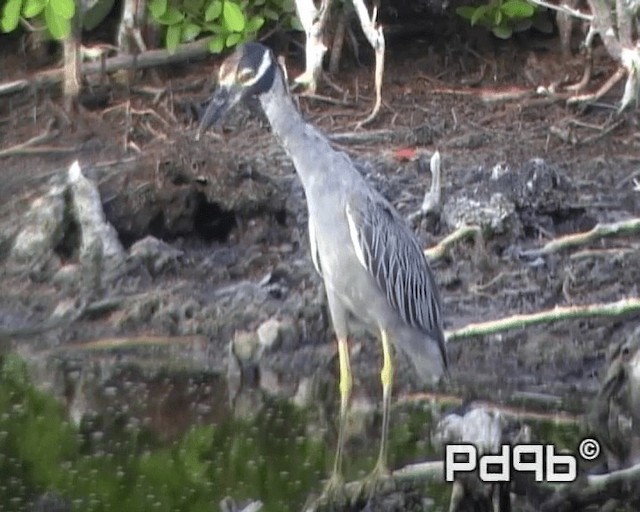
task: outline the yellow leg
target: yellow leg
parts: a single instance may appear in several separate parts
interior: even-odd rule
[[[349,400],[352,388],[352,378],[350,366],[348,342],[345,338],[339,338],[338,343],[340,378],[340,384],[339,384],[341,400],[340,412],[339,435],[333,473],[331,481],[340,482],[342,478],[342,457],[345,438],[345,432]]]
[[[388,474],[387,461],[387,443],[388,437],[391,394],[394,372],[392,347],[388,338],[387,332],[381,329],[381,337],[383,349],[383,365],[381,373],[381,379],[383,391],[383,412],[382,433],[380,449],[378,460],[374,472],[380,475]]]

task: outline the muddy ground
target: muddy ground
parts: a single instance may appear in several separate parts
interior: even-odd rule
[[[210,93],[217,57],[127,76],[115,75],[84,89],[79,109],[66,114],[57,88],[39,88],[0,98],[0,149],[11,148],[49,130],[49,139],[15,156],[3,156],[0,217],[3,270],[0,279],[0,325],[6,330],[29,329],[46,324],[60,305],[94,304],[69,323],[10,340],[23,354],[102,341],[195,347],[197,365],[211,371],[236,375],[232,368],[242,367],[243,384],[285,398],[300,397],[311,381],[335,387],[336,361],[322,288],[309,257],[304,196],[294,170],[255,108],[241,109],[226,123],[224,132],[195,140],[198,104]],[[451,206],[469,196],[487,202],[496,190],[509,199],[511,209],[504,226],[485,229],[484,245],[464,240],[433,265],[444,301],[446,329],[454,330],[470,323],[569,305],[611,302],[639,294],[638,238],[617,237],[537,259],[521,254],[561,235],[640,215],[640,194],[632,179],[640,177],[639,111],[616,114],[620,86],[594,105],[568,107],[564,101],[534,94],[537,86],[580,77],[580,57],[562,66],[555,36],[530,35],[503,42],[436,35],[389,41],[382,112],[366,128],[355,129],[372,103],[372,58],[365,49],[360,67],[347,56],[340,73],[330,78],[342,92],[325,84],[318,91],[324,98],[298,98],[305,116],[359,162],[363,172],[406,217],[418,209],[430,181],[427,159],[438,148],[443,158],[443,202]],[[535,399],[538,407],[583,413],[598,386],[608,347],[624,338],[639,321],[633,316],[566,321],[449,343],[453,381],[440,391],[462,398],[514,403]],[[10,263],[11,248],[32,201],[63,181],[70,163],[77,159],[86,175],[98,183],[106,219],[114,226],[125,250],[150,235],[169,245],[129,259],[120,272],[88,291],[79,278],[60,278],[59,269],[78,262],[79,240],[78,225],[66,220],[49,257],[17,270]],[[380,346],[361,335],[352,341],[356,393],[377,401]],[[37,72],[21,54],[18,39],[2,38],[0,65],[4,82]],[[446,218],[431,215],[412,223],[426,249],[456,229]],[[596,50],[591,88],[601,84],[616,68],[600,48]],[[402,359],[397,384],[398,396],[424,389]],[[275,336],[260,340],[257,331],[270,320],[276,320]],[[301,71],[300,57],[288,58],[290,77]],[[492,183],[491,174],[504,173],[507,177]]]

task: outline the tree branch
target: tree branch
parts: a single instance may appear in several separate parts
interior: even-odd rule
[[[521,329],[533,325],[557,322],[564,320],[599,317],[619,317],[633,313],[640,312],[640,297],[631,297],[610,303],[557,307],[553,309],[529,314],[518,314],[505,318],[484,322],[470,324],[459,329],[447,332],[446,337],[448,341],[456,340],[498,333],[516,329]]]
[[[588,232],[571,234],[557,238],[547,243],[541,248],[523,252],[523,256],[534,257],[547,255],[558,252],[562,250],[585,245],[606,237],[615,236],[623,236],[640,233],[640,218],[634,218],[609,224],[598,224]]]
[[[105,72],[113,72],[119,70],[140,69],[183,62],[195,59],[200,59],[209,55],[207,45],[209,37],[198,41],[181,45],[172,53],[165,49],[157,50],[151,50],[135,55],[120,55],[104,60],[104,69],[100,61],[84,63],[81,67],[82,74],[87,75]],[[48,86],[58,84],[63,80],[64,68],[57,68],[37,73],[29,79],[15,81],[0,85],[0,95],[15,93],[33,86]]]

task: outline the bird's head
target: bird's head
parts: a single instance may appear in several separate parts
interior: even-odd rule
[[[224,60],[220,67],[218,77],[218,85],[211,98],[200,124],[198,135],[211,126],[220,122],[233,106],[245,98],[258,96],[266,92],[272,87],[275,75],[278,70],[278,64],[272,51],[267,47],[259,43],[252,42],[241,45],[228,57]]]

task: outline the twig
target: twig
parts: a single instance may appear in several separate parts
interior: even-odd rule
[[[474,404],[493,412],[497,412],[507,418],[511,418],[517,421],[540,421],[553,423],[555,425],[575,425],[582,423],[582,416],[573,414],[565,411],[559,411],[543,412],[524,409],[520,406],[504,404],[479,400],[474,400]],[[405,404],[431,404],[435,402],[440,405],[455,406],[462,405],[466,400],[464,397],[447,394],[439,394],[431,392],[422,392],[399,397],[396,401],[396,405]]]
[[[382,130],[375,130],[364,132],[350,132],[334,133],[328,136],[332,142],[349,144],[350,143],[358,144],[365,143],[376,143],[389,140],[405,133],[409,133],[411,131],[406,129],[406,132],[395,130],[380,129]]]
[[[57,136],[59,132],[53,126],[52,122],[50,122],[43,133],[37,135],[26,141],[0,151],[0,158],[25,154],[25,152],[34,152],[32,146],[48,141]],[[49,153],[50,151],[55,148],[48,148]]]
[[[548,3],[543,0],[529,0],[534,4],[553,10],[555,10],[586,21],[593,21],[593,15],[585,14],[578,10],[573,9],[565,4],[555,5],[557,4]]]
[[[459,329],[447,332],[446,337],[448,341],[458,340],[513,330],[539,324],[556,322],[564,320],[599,317],[609,317],[613,318],[627,315],[633,313],[640,312],[640,298],[632,297],[609,303],[557,307],[553,309],[529,314],[518,314],[505,318],[484,322],[470,324]]]
[[[480,236],[480,240],[482,236],[480,227],[473,225],[466,225],[460,227],[455,231],[446,237],[440,242],[437,245],[426,250],[424,252],[428,259],[432,261],[442,258],[447,252],[451,246],[460,240],[472,236],[477,240]]]
[[[580,103],[595,101],[601,98],[627,74],[627,70],[623,67],[619,67],[615,73],[594,93],[579,95],[570,97],[566,102],[570,105]]]
[[[339,106],[350,107],[355,107],[355,104],[353,102],[337,99],[327,96],[309,92],[308,91],[300,94],[299,96],[302,98],[306,98],[323,102]]]
[[[50,352],[53,354],[69,351],[75,352],[80,351],[86,352],[93,351],[132,349],[143,347],[153,347],[183,345],[190,345],[194,343],[202,343],[206,342],[206,337],[198,335],[189,335],[185,336],[141,336],[104,338],[88,342],[80,343],[74,343],[57,347]]]
[[[598,224],[588,232],[572,234],[560,237],[547,243],[541,248],[523,252],[522,255],[528,257],[535,257],[547,255],[558,252],[562,250],[585,245],[593,242],[605,237],[614,236],[622,236],[640,233],[640,218],[636,218],[635,218],[608,224]]]
[[[81,71],[83,75],[87,75],[105,72],[107,73],[119,70],[140,69],[183,62],[206,57],[209,53],[207,47],[208,38],[181,45],[171,54],[168,50],[151,50],[135,55],[120,55],[104,60],[104,67],[100,61],[83,64]],[[37,73],[29,79],[15,81],[0,85],[0,95],[18,92],[33,86],[55,85],[62,81],[64,73],[63,67]]]

